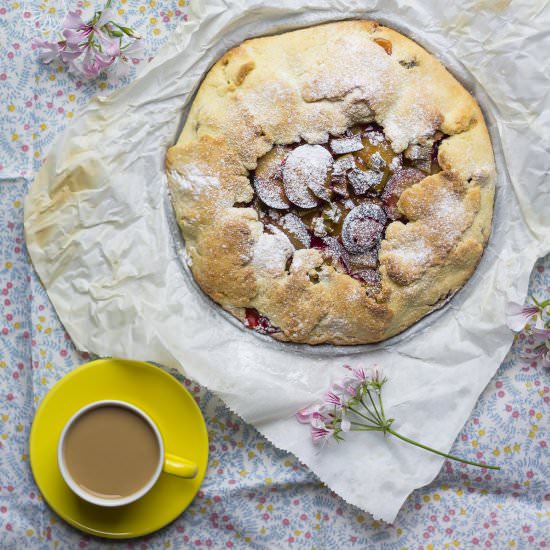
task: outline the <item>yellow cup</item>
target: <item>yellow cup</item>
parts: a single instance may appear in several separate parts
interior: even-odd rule
[[[197,475],[198,469],[197,464],[184,458],[165,452],[164,444],[161,432],[158,427],[148,415],[141,409],[127,402],[118,400],[101,400],[93,402],[78,410],[68,421],[63,428],[58,444],[58,450],[57,455],[59,468],[63,478],[71,490],[81,498],[86,501],[99,506],[109,507],[122,506],[135,501],[142,497],[152,489],[162,472],[184,478],[192,479]],[[65,461],[64,449],[67,433],[76,420],[89,411],[106,406],[115,406],[128,409],[145,420],[155,434],[158,447],[158,463],[154,473],[147,483],[138,490],[127,496],[116,498],[104,498],[88,491],[77,483],[72,476]]]

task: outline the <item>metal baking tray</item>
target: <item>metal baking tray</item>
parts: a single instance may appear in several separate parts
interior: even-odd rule
[[[242,332],[253,335],[262,346],[274,347],[281,350],[319,357],[349,356],[392,347],[430,329],[432,325],[460,308],[462,303],[468,298],[478,281],[484,277],[493,264],[501,248],[502,240],[503,206],[517,201],[511,190],[510,181],[490,97],[479,84],[474,76],[449,51],[438,51],[426,33],[405,23],[400,17],[382,10],[365,11],[364,17],[356,18],[373,20],[398,31],[414,40],[440,60],[453,75],[477,100],[482,110],[491,137],[495,158],[497,178],[492,230],[487,246],[474,273],[464,286],[416,323],[395,336],[378,343],[354,345],[337,345],[325,344],[313,345],[279,341],[248,328],[204,293],[196,282],[186,261],[185,243],[177,223],[166,182],[163,191],[166,217],[175,252],[180,260],[181,271],[190,287],[196,292],[204,307],[209,309]],[[198,89],[204,77],[217,60],[228,50],[249,38],[272,35],[327,22],[350,20],[335,12],[331,16],[326,12],[322,14],[306,14],[267,21],[261,26],[248,24],[235,29],[206,54],[205,67],[197,81],[194,91],[186,98],[178,134],[182,129]]]

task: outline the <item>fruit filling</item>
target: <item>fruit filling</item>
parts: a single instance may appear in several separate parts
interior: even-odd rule
[[[396,154],[384,134],[383,128],[373,122],[349,129],[343,135],[331,136],[327,143],[312,145],[305,142],[289,145],[277,145],[258,160],[257,169],[250,175],[256,192],[252,203],[245,206],[255,208],[267,232],[285,234],[296,249],[315,248],[321,251],[326,263],[364,283],[368,290],[376,292],[379,288],[378,251],[387,226],[393,221],[407,222],[396,205],[403,191],[429,175],[441,171],[437,160],[439,143],[447,136],[438,131],[420,144],[411,144],[402,153]],[[270,328],[247,313],[248,326],[269,332]]]

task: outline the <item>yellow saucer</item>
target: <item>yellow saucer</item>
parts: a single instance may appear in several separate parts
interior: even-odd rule
[[[112,538],[127,538],[141,536],[157,530],[172,521],[186,509],[196,494],[205,474],[208,458],[208,438],[204,419],[194,399],[176,379],[161,369],[148,363],[119,359],[100,359],[81,366],[62,378],[44,398],[35,416],[30,435],[30,459],[33,475],[44,498],[54,511],[71,525],[85,532],[98,536]],[[76,411],[90,402],[105,399],[115,399],[129,402],[143,409],[159,427],[163,437],[166,451],[190,459],[198,465],[198,474],[193,480],[184,479],[163,473],[151,491],[139,500],[126,506],[106,509],[87,503],[74,494],[64,482],[57,464],[57,445],[63,426]]]

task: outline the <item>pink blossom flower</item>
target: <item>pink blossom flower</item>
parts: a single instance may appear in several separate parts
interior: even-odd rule
[[[537,315],[540,311],[539,307],[535,306],[523,306],[514,302],[508,302],[506,309],[507,320],[506,321],[507,326],[512,330],[517,332],[523,329],[526,323],[530,320],[533,315]]]
[[[358,382],[355,378],[351,377],[347,377],[342,380],[335,382],[331,385],[330,391],[343,397],[345,396],[354,397],[356,393]]]
[[[342,415],[340,427],[342,431],[345,433],[349,432],[351,428],[351,422],[350,420],[345,413]]]
[[[529,342],[531,346],[524,349],[524,353],[521,355],[526,367],[532,367],[541,366],[546,368],[550,367],[550,328],[539,328],[535,326],[530,329],[530,337]],[[540,324],[543,324],[542,320]]]
[[[328,442],[329,438],[334,434],[334,430],[324,427],[313,427],[311,431],[312,438],[315,443],[320,443],[324,444]]]
[[[310,422],[310,425],[314,428],[321,428],[325,427],[326,422],[328,418],[318,414],[313,416]]]
[[[345,392],[348,396],[353,397],[355,397],[357,393],[357,390],[360,385],[359,383],[353,380],[349,380],[345,388]]]
[[[372,380],[376,382],[380,382],[384,380],[384,376],[383,369],[378,365],[376,364],[371,367],[371,376]]]
[[[38,39],[32,39],[31,44],[33,47],[41,49],[40,54],[40,59],[43,63],[48,64],[58,57],[64,45],[63,41],[59,42],[49,42]]]
[[[102,71],[113,63],[115,58],[110,58],[105,56],[89,47],[85,47],[85,51],[81,66],[82,72],[89,77],[97,77]]]
[[[301,423],[305,424],[309,424],[315,420],[319,420],[323,421],[325,417],[323,416],[324,406],[317,404],[303,409],[302,409],[295,414],[296,419]]]
[[[141,41],[135,41],[126,47],[125,47],[121,53],[122,56],[128,59],[135,59],[140,58],[143,54],[144,50],[143,45]]]
[[[303,409],[296,414],[297,420],[302,423],[309,423],[311,427],[310,433],[314,443],[320,443],[323,447],[332,437],[337,441],[344,441],[343,434],[352,431],[378,431],[386,435],[390,434],[408,443],[456,461],[486,469],[499,469],[499,467],[479,462],[475,462],[442,452],[407,437],[394,430],[395,418],[387,418],[382,403],[382,388],[387,380],[381,368],[375,365],[367,371],[361,366],[354,369],[348,366],[343,366],[353,373],[353,378],[347,378],[331,385],[322,404]],[[347,392],[352,385],[357,388],[357,395],[347,396]],[[544,356],[544,360],[550,359],[550,354]],[[516,410],[511,416],[519,416]],[[478,459],[482,457],[482,453],[478,453]],[[368,399],[363,398],[368,395]]]
[[[370,376],[367,372],[363,367],[364,366],[360,366],[355,369],[352,369],[352,371],[354,378],[360,382],[365,382],[369,381]]]
[[[342,408],[344,404],[342,398],[335,393],[331,391],[328,391],[325,397],[325,403],[329,405],[331,405],[337,408]]]
[[[535,327],[531,329],[531,332],[536,343],[537,342],[545,342],[549,340],[550,340],[550,328],[539,328]]]
[[[141,37],[134,31],[113,21],[114,11],[108,7],[101,11],[97,11],[90,22],[84,22],[76,11],[67,13],[63,23],[62,39],[57,42],[48,42],[40,40],[34,40],[33,45],[41,50],[40,57],[43,62],[49,63],[55,59],[60,59],[64,63],[68,64],[72,72],[91,78],[96,77],[108,68],[114,65],[119,66],[118,76],[122,76],[130,58],[135,59],[140,55],[140,48],[135,44]],[[123,38],[132,40],[132,42],[123,44]]]

